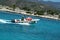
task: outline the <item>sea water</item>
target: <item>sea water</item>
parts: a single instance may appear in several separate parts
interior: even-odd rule
[[[32,16],[22,15],[24,14],[19,14],[15,13],[7,12],[0,11],[0,19],[7,20],[19,19],[24,16],[25,18],[30,17],[34,18],[37,19],[35,18],[40,19],[35,25],[24,25],[14,24],[10,24],[0,23],[0,40],[60,40],[60,21],[58,20],[56,20],[44,18]]]

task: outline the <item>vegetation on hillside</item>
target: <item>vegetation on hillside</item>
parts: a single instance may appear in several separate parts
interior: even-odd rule
[[[59,15],[60,11],[60,10],[58,10],[55,8],[48,5],[37,2],[33,2],[26,0],[3,0],[5,1],[1,0],[0,0],[0,4],[3,5],[12,6],[12,7],[14,11],[16,7],[20,7],[19,8],[27,11],[27,13],[33,13],[34,12],[34,14],[43,15],[44,15],[45,11],[46,12],[48,16],[49,14],[52,15]],[[33,12],[31,12],[32,10]],[[60,18],[60,17],[59,16],[59,18]]]
[[[16,5],[14,4],[12,5],[13,11],[15,11]]]

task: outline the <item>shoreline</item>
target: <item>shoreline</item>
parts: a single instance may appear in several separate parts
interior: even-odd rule
[[[7,9],[4,7],[0,9],[0,11],[12,12],[14,13],[14,12],[18,14],[30,15],[35,16],[41,17],[45,18],[52,19],[60,20],[58,17],[51,16],[47,15],[39,15],[29,14],[25,12],[27,11],[21,10],[18,8],[15,9],[15,11]]]

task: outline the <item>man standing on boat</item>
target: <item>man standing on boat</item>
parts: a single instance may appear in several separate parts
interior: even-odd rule
[[[24,21],[24,15],[21,19],[21,21]]]

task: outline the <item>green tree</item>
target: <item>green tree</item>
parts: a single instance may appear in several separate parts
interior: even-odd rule
[[[44,12],[44,10],[39,10],[41,11],[37,11],[36,14],[40,15],[44,15],[45,10]]]
[[[12,5],[13,11],[15,11],[16,5],[14,4]]]
[[[48,15],[49,14],[54,15],[55,11],[51,10],[47,10]]]
[[[29,11],[31,10],[31,9],[27,7],[23,7],[22,9]]]
[[[60,15],[58,17],[60,20]]]

